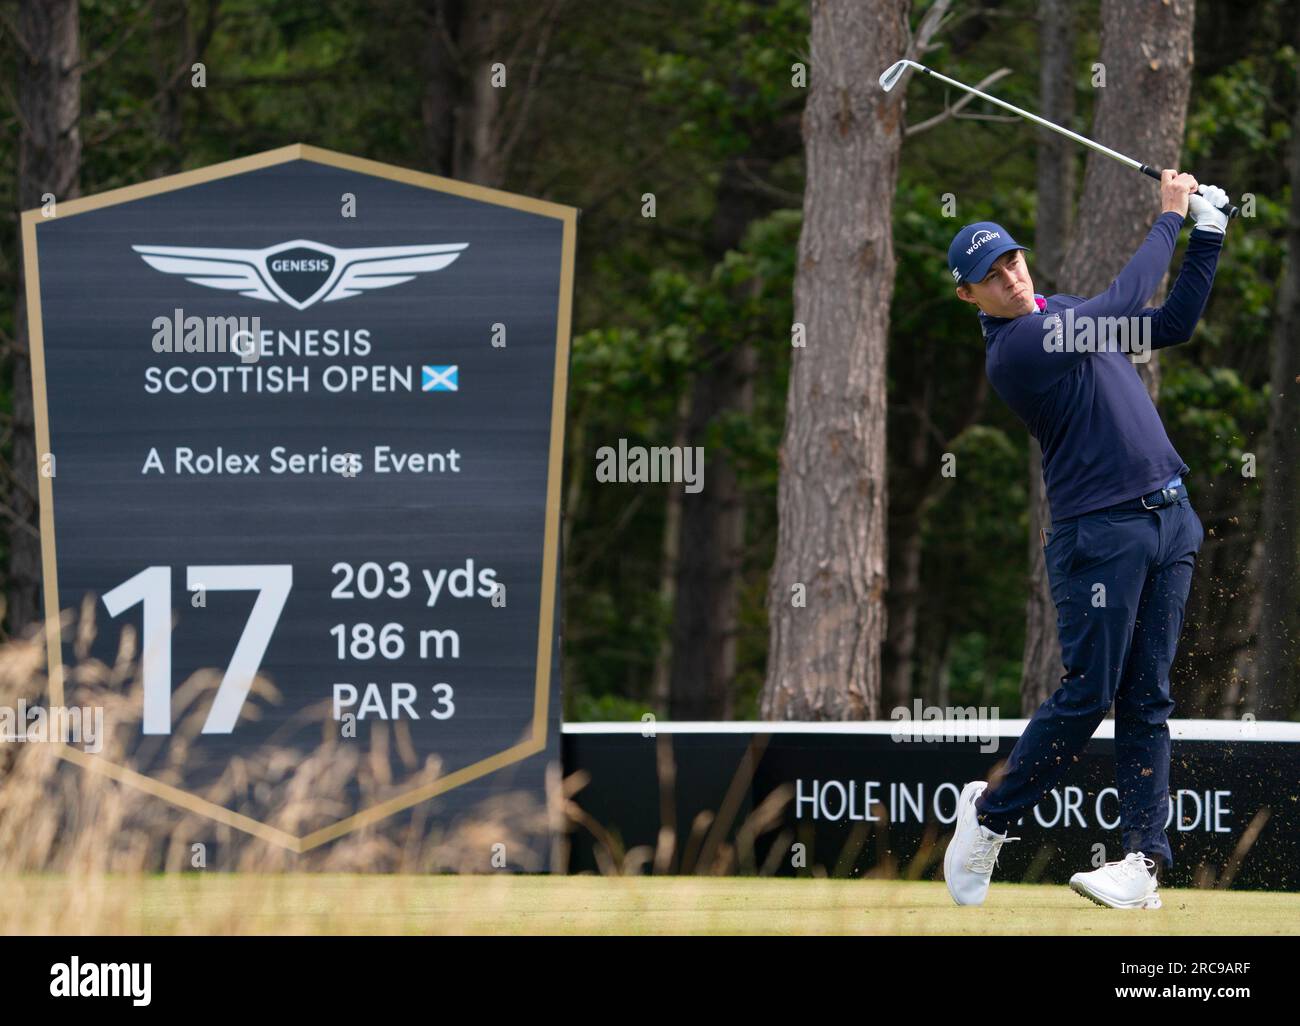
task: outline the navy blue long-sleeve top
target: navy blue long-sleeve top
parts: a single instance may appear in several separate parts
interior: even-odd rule
[[[1134,364],[1117,344],[1102,345],[1100,339],[1120,340],[1119,329],[1095,318],[1139,318],[1125,323],[1130,343],[1142,336],[1153,350],[1187,342],[1207,303],[1224,234],[1193,229],[1178,277],[1161,308],[1144,307],[1170,264],[1184,217],[1176,212],[1165,212],[1156,220],[1142,245],[1105,292],[1088,299],[1071,295],[1036,296],[1037,311],[1013,319],[978,314],[986,340],[986,372],[992,386],[1041,444],[1044,480],[1054,522],[1151,493],[1189,469],[1172,445]],[[1096,346],[1090,351],[1080,325],[1090,320]],[[1068,346],[1071,336],[1083,345]]]

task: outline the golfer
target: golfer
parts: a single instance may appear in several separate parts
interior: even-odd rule
[[[1059,688],[1040,706],[1013,749],[998,783],[968,782],[959,797],[955,831],[944,857],[945,883],[957,904],[982,904],[1000,848],[1010,829],[1061,781],[1114,702],[1116,770],[1124,859],[1072,877],[1070,887],[1099,904],[1117,908],[1160,908],[1158,881],[1173,859],[1165,829],[1169,806],[1170,736],[1166,722],[1173,708],[1169,676],[1183,623],[1184,608],[1204,530],[1189,501],[1183,478],[1190,470],[1175,450],[1130,356],[1188,341],[1207,303],[1228,218],[1216,208],[1228,202],[1224,191],[1210,186],[1201,197],[1194,177],[1166,169],[1161,176],[1162,211],[1139,249],[1105,292],[1093,297],[1035,294],[1021,246],[996,222],[963,226],[948,249],[957,297],[976,306],[986,342],[986,372],[993,387],[1039,442],[1052,528],[1043,534],[1045,564],[1056,609],[1064,669]],[[1167,269],[1189,208],[1195,222],[1179,275],[1162,307],[1145,307]]]

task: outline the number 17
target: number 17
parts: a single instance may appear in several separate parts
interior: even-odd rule
[[[292,587],[292,565],[187,566],[187,590],[228,591],[254,590],[259,592],[201,731],[205,734],[231,734]],[[109,613],[114,618],[137,604],[143,604],[143,628],[142,661],[144,692],[143,731],[147,736],[171,733],[172,646],[171,641],[171,566],[152,566],[140,572],[102,596]]]

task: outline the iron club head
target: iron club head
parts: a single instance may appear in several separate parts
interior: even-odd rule
[[[913,61],[904,59],[896,62],[887,69],[879,78],[879,84],[883,91],[890,92],[908,66],[924,70],[923,66]]]

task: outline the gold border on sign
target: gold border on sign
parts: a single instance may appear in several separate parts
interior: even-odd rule
[[[57,747],[61,757],[86,769],[99,772],[186,809],[288,849],[302,853],[546,749],[548,734],[549,694],[553,650],[565,415],[578,209],[302,144],[296,144],[58,204],[50,217],[38,209],[21,213],[38,467],[51,448],[40,295],[37,227],[55,220],[297,160],[308,161],[556,219],[562,221],[562,253],[556,328],[556,352],[552,400],[534,708],[530,737],[500,752],[302,837],[288,833],[169,784],[65,744]],[[39,521],[41,535],[45,629],[51,704],[62,707],[64,699],[62,648],[53,508],[53,479],[38,469]]]

